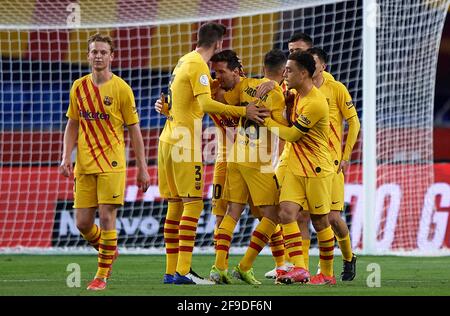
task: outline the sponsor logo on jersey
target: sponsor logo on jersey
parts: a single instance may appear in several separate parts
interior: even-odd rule
[[[93,112],[80,110],[79,113],[80,117],[84,118],[86,120],[109,120],[110,117],[109,114],[100,112]]]
[[[305,125],[310,125],[311,123],[311,121],[305,116],[301,114],[300,115],[298,119],[299,121]]]

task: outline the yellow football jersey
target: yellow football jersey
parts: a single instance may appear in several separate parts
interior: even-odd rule
[[[327,101],[324,95],[314,86],[308,94],[301,99],[299,95],[296,96],[295,105],[296,110],[294,124],[296,128],[306,134],[296,142],[292,143],[289,151],[288,166],[295,175],[307,177],[323,177],[328,175],[334,170],[331,161],[331,157],[328,144],[329,132],[329,111]]]
[[[240,117],[238,130],[232,152],[233,156],[227,161],[233,161],[251,168],[259,168],[266,165],[270,170],[272,154],[272,137],[270,132],[265,128],[262,129],[258,124],[243,117]],[[232,90],[225,93],[224,97],[228,104],[238,104],[245,106],[256,100],[255,96],[257,87],[262,83],[270,80],[266,79],[245,78]],[[271,117],[280,124],[287,125],[287,122],[283,116],[283,112],[285,107],[284,97],[280,86],[277,86],[267,94],[260,97],[260,106],[263,106],[271,110]]]
[[[98,87],[93,82],[91,73],[75,81],[72,86],[70,93],[70,102],[66,117],[79,121],[77,157],[75,168],[75,173],[82,174],[90,174],[108,172],[121,172],[126,169],[124,131],[124,124],[131,125],[139,122],[133,91],[127,83],[119,77],[114,74],[110,80]]]
[[[332,74],[325,71],[323,71],[322,74],[324,78],[324,79],[335,80],[334,76]]]
[[[324,82],[319,89],[324,95],[328,101],[330,117],[330,126],[329,143],[332,160],[336,171],[342,158],[343,128],[343,119],[348,119],[357,115],[357,113],[351,97],[346,87],[341,82],[324,78]]]
[[[204,113],[196,98],[199,95],[208,93],[211,94],[210,84],[211,78],[209,68],[199,53],[194,50],[180,58],[172,74],[169,85],[169,115],[163,130],[160,136],[161,141],[187,149],[194,149],[194,138],[196,146],[201,148],[202,134],[202,120]]]

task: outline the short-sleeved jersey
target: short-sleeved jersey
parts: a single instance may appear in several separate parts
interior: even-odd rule
[[[79,122],[77,155],[75,169],[75,173],[82,174],[91,174],[109,172],[121,172],[126,170],[124,134],[124,125],[132,125],[139,122],[133,91],[127,83],[119,77],[115,75],[108,81],[98,87],[93,82],[91,73],[75,81],[72,86],[70,93],[70,103],[66,115],[69,118]]]
[[[332,74],[325,71],[323,71],[322,74],[325,79],[334,80],[335,80],[334,76]]]
[[[204,60],[198,52],[193,51],[180,58],[172,74],[169,85],[169,115],[163,130],[160,136],[160,140],[164,142],[188,149],[194,149],[194,138],[197,137],[195,144],[201,147],[202,120],[204,113],[196,98],[199,95],[208,93],[211,94],[210,82],[211,78],[209,68]]]
[[[295,102],[296,114],[296,119],[293,124],[297,129],[306,134],[296,142],[292,143],[289,151],[288,166],[295,175],[307,177],[323,177],[328,175],[334,171],[331,161],[331,157],[328,144],[329,132],[329,112],[327,100],[323,94],[314,86],[307,95],[302,98],[297,94]]]
[[[271,168],[272,146],[272,134],[266,128],[261,129],[257,123],[247,119],[244,117],[240,117],[238,130],[232,153],[233,154],[232,161],[236,162],[251,168],[260,168],[263,166],[267,167],[268,172]],[[245,106],[256,100],[255,96],[257,87],[262,83],[270,80],[263,77],[263,79],[245,78],[232,90],[225,93],[224,97],[228,104],[238,104]],[[271,110],[271,117],[280,124],[288,125],[283,115],[285,106],[284,97],[281,88],[278,86],[267,94],[260,97],[260,106],[263,106]]]
[[[330,126],[329,143],[332,161],[336,172],[342,157],[343,121],[357,115],[357,113],[351,97],[346,87],[341,82],[324,78],[324,82],[319,89],[325,96],[329,105],[330,121]]]

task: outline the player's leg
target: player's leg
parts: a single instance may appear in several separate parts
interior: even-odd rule
[[[234,272],[237,272],[243,280],[250,284],[260,284],[260,282],[254,278],[252,266],[257,256],[267,243],[274,232],[278,223],[278,211],[279,189],[278,181],[274,173],[260,173],[259,169],[255,169],[242,165],[238,165],[247,186],[254,205],[260,208],[263,217],[252,234],[249,247]]]
[[[192,271],[192,259],[198,222],[204,206],[203,201],[203,165],[201,161],[196,161],[196,156],[194,150],[172,147],[171,156],[182,155],[179,157],[190,157],[189,161],[172,161],[175,183],[177,191],[183,202],[183,210],[179,225],[179,250],[175,276],[174,281],[175,284],[213,284],[215,283],[202,278]]]
[[[248,200],[249,194],[247,186],[240,173],[236,163],[228,163],[227,168],[227,174],[224,192],[224,199],[228,201],[227,211],[219,227],[217,237],[217,245],[215,262],[210,273],[210,278],[218,283],[231,283],[228,277],[228,256],[234,229]]]
[[[76,223],[78,229],[85,240],[88,241],[91,246],[98,250],[98,247],[101,233],[101,229],[94,223],[96,211],[98,204],[97,200],[96,181],[95,175],[90,175],[76,174],[74,180],[74,204]]]
[[[179,198],[175,183],[175,179],[171,157],[171,145],[160,141],[158,149],[158,184],[160,196],[168,201],[167,213],[164,224],[164,235],[166,254],[166,268],[163,280],[163,284],[172,284],[176,269],[178,259],[179,247],[179,224],[183,210],[183,204],[181,198]]]
[[[334,249],[335,240],[333,231],[329,222],[329,209],[331,205],[331,187],[333,174],[328,176],[319,178],[310,178],[306,179],[306,192],[308,201],[308,205],[310,210],[312,223],[317,233],[318,244],[319,248],[319,255],[320,273],[311,278],[310,283],[318,285],[327,284],[335,284],[336,282],[333,271]]]
[[[341,250],[343,261],[343,270],[341,274],[341,281],[349,281],[353,280],[356,274],[356,256],[353,254],[348,226],[341,216],[344,206],[344,175],[341,171],[339,174],[335,174],[333,178],[332,188],[331,211],[329,215],[329,220]]]
[[[228,201],[223,198],[224,196],[227,162],[216,162],[214,166],[213,185],[212,211],[212,214],[215,216],[216,220],[214,231],[214,244],[215,250],[217,247],[217,242],[218,230],[227,210],[227,205]]]
[[[309,259],[310,237],[310,232],[309,227],[310,219],[310,215],[308,211],[303,210],[298,213],[297,222],[301,232],[302,236],[302,249],[304,261],[307,270],[309,270]]]
[[[281,184],[280,207],[279,217],[282,225],[286,248],[291,261],[295,265],[288,272],[278,277],[277,281],[286,284],[297,282],[303,283],[309,280],[310,275],[305,265],[303,256],[302,245],[302,238],[300,229],[297,223],[298,212],[303,208],[307,208],[306,197],[303,180],[304,178],[296,176],[291,172],[287,172]]]

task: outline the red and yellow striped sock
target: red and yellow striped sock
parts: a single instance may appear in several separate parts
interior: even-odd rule
[[[320,253],[319,261],[321,273],[326,276],[333,276],[333,270],[334,248],[335,241],[334,238],[334,234],[332,230],[331,226],[329,226],[321,231],[317,232],[317,236],[319,245],[319,255]]]
[[[196,232],[199,218],[203,209],[203,200],[196,200],[189,202],[183,203],[184,207],[183,213],[181,217],[179,228],[179,251],[176,271],[181,275],[185,275],[188,274],[191,268],[193,250],[195,243]]]
[[[282,225],[284,235],[284,239],[286,244],[286,249],[289,254],[292,263],[297,267],[306,268],[304,261],[302,249],[302,239],[301,235],[300,230],[296,221],[290,223]]]
[[[269,219],[265,217],[263,217],[260,222],[255,229],[251,237],[250,244],[244,256],[240,262],[239,265],[242,271],[247,271],[251,269],[253,263],[257,256],[267,243],[274,232],[276,228],[276,224]]]
[[[282,226],[278,225],[277,224],[275,232],[272,235],[270,239],[270,246],[272,253],[272,255],[275,261],[277,267],[284,265],[285,261],[285,251],[284,240],[281,227]]]
[[[305,266],[308,271],[309,269],[309,258],[310,240],[308,239],[302,239],[302,249]]]
[[[336,238],[337,240],[341,251],[343,259],[349,262],[352,260],[353,254],[352,250],[350,236],[348,232],[347,235],[343,238],[339,238],[337,235]]]
[[[228,255],[234,229],[237,223],[230,215],[226,214],[223,219],[218,230],[217,241],[216,254],[215,265],[219,270],[224,270],[228,268]]]
[[[80,232],[83,238],[87,241],[88,241],[90,245],[98,251],[99,247],[99,243],[101,234],[101,230],[95,223],[91,228],[87,234],[84,234]]]
[[[168,274],[174,275],[176,271],[177,262],[178,258],[178,252],[179,238],[178,233],[179,227],[179,223],[183,209],[183,205],[182,201],[176,202],[169,201],[168,205],[166,218],[164,224],[164,236],[166,252],[166,269],[165,273]]]
[[[219,227],[216,225],[214,228],[214,234],[213,238],[215,253],[217,256],[217,242]]]
[[[107,278],[109,270],[111,266],[113,259],[117,246],[117,230],[112,230],[108,231],[102,230],[100,240],[99,246],[98,261],[98,267],[97,272],[95,278]]]

